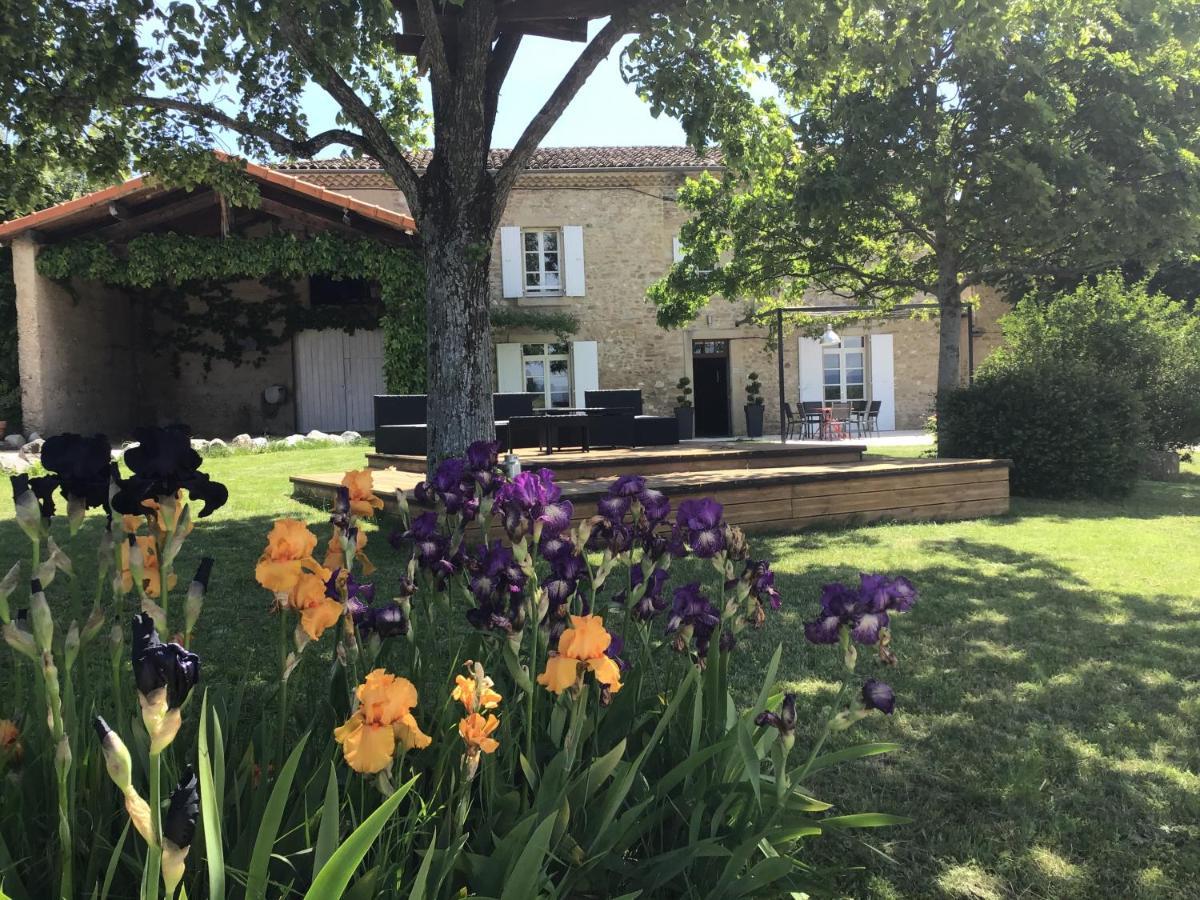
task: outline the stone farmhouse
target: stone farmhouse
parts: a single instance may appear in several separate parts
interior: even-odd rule
[[[536,329],[536,322],[495,332],[497,390],[542,392],[545,405],[582,406],[587,389],[640,388],[648,414],[671,414],[680,376],[692,379],[698,436],[744,435],[745,384],[753,371],[762,381],[767,435],[778,431],[778,363],[767,329],[742,323],[743,307],[716,297],[686,330],[663,331],[645,291],[679,257],[679,231],[686,215],[674,199],[684,180],[705,171],[720,172],[719,163],[681,147],[576,147],[540,149],[512,192],[491,256],[494,304],[520,310],[571,313],[579,325],[569,336]],[[34,261],[41,244],[85,236],[119,240],[144,229],[210,234],[226,225],[218,196],[206,203],[137,180],[0,226],[0,240],[13,242],[17,286],[22,389],[27,427],[45,431],[99,429],[118,434],[136,422],[184,408],[195,432],[215,436],[244,432],[371,430],[370,396],[384,390],[379,332],[301,332],[255,369],[219,361],[206,372],[187,360],[178,374],[156,368],[134,371],[123,359],[136,341],[128,300],[109,287],[77,283],[70,291],[38,274]],[[919,428],[931,410],[936,382],[937,322],[903,317],[843,330],[835,347],[789,333],[784,340],[784,389],[787,400],[880,399],[882,430]],[[416,240],[403,196],[370,158],[330,158],[248,169],[269,202],[248,226],[310,233],[324,229],[359,232],[402,245]],[[976,364],[998,344],[1002,299],[987,291],[978,296],[971,335],[964,315],[964,349],[971,343]],[[142,408],[112,397],[132,396],[147,378],[172,387],[163,410]],[[330,286],[313,281],[296,286],[296,303],[319,303]],[[251,303],[262,288],[248,281],[233,287]]]

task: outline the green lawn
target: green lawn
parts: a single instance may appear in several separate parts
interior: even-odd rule
[[[851,895],[880,898],[1176,898],[1195,897],[1200,871],[1200,466],[1191,465],[1183,482],[1144,485],[1124,503],[1016,501],[1012,517],[963,523],[886,525],[755,538],[756,554],[773,559],[786,604],[764,631],[743,642],[742,689],[747,692],[778,642],[784,646],[782,671],[804,698],[802,748],[839,672],[831,651],[805,644],[800,623],[812,616],[820,584],[878,570],[907,574],[922,590],[921,602],[895,628],[900,667],[884,676],[895,686],[900,705],[893,719],[874,718],[842,736],[843,741],[895,739],[904,751],[827,773],[811,789],[845,811],[880,810],[912,816],[915,825],[870,834],[874,849],[855,843],[813,845],[815,854],[868,867]],[[269,683],[275,668],[275,625],[268,613],[269,597],[253,580],[253,566],[273,517],[290,514],[321,524],[324,514],[290,500],[287,475],[361,465],[362,447],[336,447],[210,459],[205,468],[230,487],[231,503],[199,526],[184,551],[183,570],[188,572],[202,549],[219,559],[196,643],[209,682],[242,682],[253,690]],[[6,493],[0,501],[0,563],[26,551]],[[394,575],[393,553],[377,533],[367,551],[384,568],[376,579],[384,596]],[[862,672],[876,671],[864,653]],[[0,681],[12,657],[2,655]]]

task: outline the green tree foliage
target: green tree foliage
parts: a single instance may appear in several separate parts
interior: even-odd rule
[[[1112,272],[1080,286],[1073,291],[1060,293],[1045,304],[1032,296],[1021,301],[1013,312],[1002,320],[1006,343],[984,363],[983,372],[1029,368],[1046,359],[1072,360],[1118,379],[1134,391],[1143,407],[1138,429],[1142,441],[1155,449],[1175,449],[1200,444],[1200,322],[1183,303],[1148,291],[1145,282],[1128,287],[1120,275]]]
[[[813,287],[885,311],[921,292],[937,297],[942,316],[938,393],[957,385],[963,291],[976,286],[1023,287],[1032,279],[1095,273],[1131,258],[1155,261],[1195,242],[1200,191],[1197,45],[1200,5],[1193,0],[1050,2],[1046,0],[884,0],[820,3],[774,0],[735,6],[732,16],[700,30],[664,27],[633,48],[627,71],[663,110],[683,116],[693,141],[719,140],[728,169],[725,179],[704,178],[684,189],[680,201],[698,216],[682,230],[686,256],[651,292],[662,325],[681,326],[716,292],[760,304],[796,303]],[[775,98],[756,100],[754,74],[778,89]]]
[[[439,458],[463,451],[470,441],[493,436],[488,266],[492,242],[508,193],[534,151],[593,71],[625,35],[651,26],[650,12],[673,4],[648,0],[566,0],[560,5],[538,0],[360,0],[332,3],[322,0],[90,0],[83,2],[0,0],[0,128],[10,132],[10,158],[29,167],[49,148],[74,161],[89,175],[111,179],[134,169],[169,174],[172,181],[206,180],[214,173],[202,150],[229,146],[232,133],[242,154],[252,158],[309,157],[336,148],[373,157],[404,194],[421,234],[426,278],[431,454]],[[587,21],[606,18],[499,167],[489,167],[489,153],[501,89],[526,32],[585,39]],[[333,100],[339,112],[333,127],[315,131],[304,110],[309,97],[317,89]],[[425,142],[432,125],[433,153],[418,164],[409,151]],[[422,77],[427,77],[429,110],[422,103]]]

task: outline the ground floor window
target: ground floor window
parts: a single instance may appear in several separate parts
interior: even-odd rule
[[[565,342],[550,343],[534,343],[522,344],[522,363],[526,392],[540,394],[541,398],[534,401],[535,408],[560,407],[569,407],[571,402],[569,344]]]
[[[824,401],[866,400],[866,369],[864,336],[845,336],[839,344],[823,347]]]

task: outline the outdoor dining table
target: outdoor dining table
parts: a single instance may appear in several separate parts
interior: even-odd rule
[[[553,454],[556,441],[562,428],[579,429],[581,433],[581,444],[582,452],[590,452],[589,414],[600,410],[577,407],[555,407],[535,411],[533,418],[537,420],[541,435],[541,442],[547,455]]]

